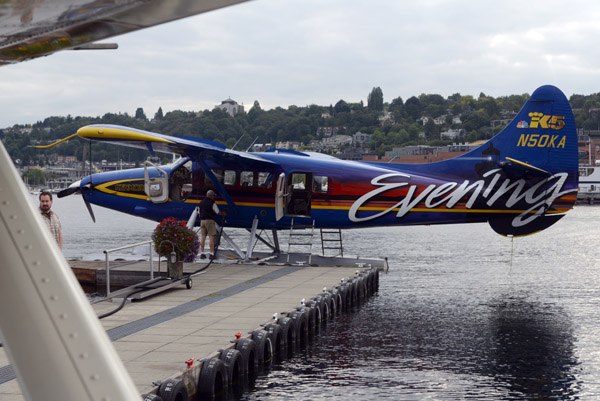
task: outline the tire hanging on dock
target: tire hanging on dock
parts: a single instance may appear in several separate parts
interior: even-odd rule
[[[308,317],[305,311],[299,310],[301,311],[295,311],[287,315],[294,321],[294,325],[296,333],[296,349],[300,349],[306,347],[308,343]]]
[[[314,310],[315,320],[315,334],[319,332],[321,328],[323,320],[324,320],[323,313],[324,315],[323,308],[323,303],[321,297],[319,296],[312,300],[307,303],[308,306]]]
[[[272,323],[265,326],[265,330],[269,333],[272,343],[273,349],[273,360],[279,360],[283,359],[286,353],[287,344],[286,343],[286,337],[284,337],[282,327],[276,323]]]
[[[212,359],[204,360],[202,365],[198,380],[198,396],[201,398],[213,399],[216,397],[226,398],[228,387],[228,380],[227,371],[224,363],[222,360],[215,358],[210,358]]]
[[[253,382],[256,378],[258,374],[258,364],[256,344],[252,339],[244,338],[240,338],[236,343],[236,348],[241,354],[243,359],[243,363],[244,375],[246,379],[249,383]]]
[[[223,350],[220,353],[219,359],[223,361],[227,371],[228,384],[230,385],[235,395],[236,394],[241,394],[243,391],[245,381],[243,359],[241,352],[234,348],[229,349]]]
[[[158,394],[162,401],[189,401],[188,392],[184,382],[182,380],[174,379],[169,379],[161,383],[158,390]]]
[[[267,366],[271,364],[273,357],[273,344],[268,332],[265,330],[257,330],[252,333],[252,338],[256,344],[257,353],[256,353],[259,370],[263,370]]]
[[[289,317],[282,317],[277,320],[277,324],[281,327],[282,331],[282,338],[286,345],[287,353],[281,357],[291,357],[295,351],[296,347],[296,330],[294,324],[294,320]]]

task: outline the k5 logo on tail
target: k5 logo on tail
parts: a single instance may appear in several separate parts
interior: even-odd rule
[[[517,128],[533,128],[550,129],[559,130],[565,127],[565,116],[551,115],[545,115],[540,112],[532,112],[528,114],[531,118],[530,122],[525,121],[521,121],[517,123]]]
[[[564,148],[566,143],[566,135],[534,134],[522,134],[519,139],[517,145],[519,147],[537,147],[560,148]],[[517,128],[535,128],[561,130],[565,125],[564,116],[548,115],[538,112],[532,112],[528,115],[532,118],[529,123],[525,121],[521,121],[517,124]]]

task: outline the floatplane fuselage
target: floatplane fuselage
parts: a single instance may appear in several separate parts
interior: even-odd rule
[[[293,217],[294,224],[313,225],[318,228],[354,228],[378,226],[488,222],[501,235],[527,235],[547,228],[572,208],[576,198],[578,174],[577,138],[572,111],[565,96],[555,87],[545,86],[537,89],[516,118],[501,132],[482,146],[454,159],[430,164],[401,164],[345,161],[319,153],[278,150],[256,153],[236,152],[216,143],[195,138],[174,137],[113,125],[94,125],[83,127],[73,136],[182,155],[171,165],[157,166],[147,162],[144,168],[96,174],[84,178],[66,192],[80,191],[87,202],[156,221],[172,216],[186,221],[210,188],[218,193],[217,204],[227,211],[226,226],[248,228],[256,218],[260,229],[289,229]]]

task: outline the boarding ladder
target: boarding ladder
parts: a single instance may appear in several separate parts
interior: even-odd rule
[[[312,258],[312,245],[314,234],[314,230],[315,220],[312,221],[312,226],[302,225],[294,225],[294,218],[292,217],[289,235],[288,246],[287,259],[287,263],[291,262],[290,261],[290,251],[292,246],[301,246],[305,248],[308,247],[309,251],[308,250],[309,255],[308,264],[311,264]],[[310,229],[310,233],[306,233],[305,231],[306,227]]]
[[[325,256],[326,250],[335,250],[338,252],[336,254],[330,256],[336,257],[338,256],[343,257],[343,251],[342,234],[341,229],[320,229],[322,250],[322,255]]]

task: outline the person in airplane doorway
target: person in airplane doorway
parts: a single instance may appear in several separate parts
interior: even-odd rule
[[[207,191],[206,198],[199,203],[199,214],[201,222],[200,227],[201,234],[200,247],[200,258],[205,260],[206,256],[204,252],[206,237],[209,236],[209,247],[210,249],[209,258],[213,260],[214,256],[215,236],[217,235],[216,220],[217,215],[225,215],[226,211],[220,211],[214,200],[216,194],[213,190]]]
[[[51,233],[57,242],[58,246],[62,250],[63,241],[61,224],[58,215],[51,210],[52,205],[53,201],[52,197],[52,193],[48,191],[44,191],[40,193],[39,198],[40,203],[39,207],[41,214]]]

